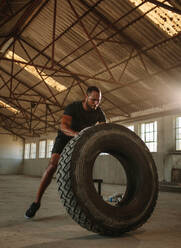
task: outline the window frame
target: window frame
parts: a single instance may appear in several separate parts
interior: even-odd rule
[[[181,116],[176,116],[175,121],[175,151],[177,152],[181,152],[181,120]],[[179,130],[180,128],[180,138],[177,138],[177,130]],[[180,126],[177,127],[177,121],[178,117],[180,120]],[[177,141],[180,141],[179,144],[180,142],[180,149],[177,149]]]
[[[53,139],[48,139],[46,143],[46,158],[50,158],[51,157],[52,149],[54,144],[54,141]],[[52,145],[50,145],[48,144],[51,142],[53,143]]]
[[[155,119],[154,121],[150,121],[144,122],[140,124],[140,136],[141,138],[144,142],[150,151],[150,152],[155,153],[153,152],[158,152],[158,123]],[[152,130],[151,131],[151,126],[146,126],[151,124],[152,124],[153,124]],[[144,129],[142,132],[143,124],[144,125]],[[147,130],[150,129],[149,131]]]
[[[25,143],[24,150],[24,159],[30,159],[30,143]],[[28,146],[28,149],[25,148]],[[26,155],[27,153],[27,157]]]
[[[135,132],[135,128],[134,125],[128,125],[127,128],[132,131]]]
[[[30,154],[29,158],[32,159],[36,159],[36,155],[37,147],[36,142],[32,142],[31,144],[30,142]],[[35,148],[35,149],[34,150],[34,148]],[[32,150],[33,150],[33,151],[32,152]]]
[[[39,145],[38,158],[41,159],[46,158],[46,140],[44,139],[39,141]],[[42,151],[41,145],[44,141],[45,145],[44,146],[44,151]],[[41,155],[42,154],[44,155]]]

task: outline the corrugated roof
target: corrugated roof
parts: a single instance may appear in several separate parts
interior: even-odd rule
[[[0,14],[0,49],[1,53],[0,68],[0,100],[21,111],[16,115],[6,109],[0,108],[1,126],[21,137],[36,136],[48,132],[56,131],[59,127],[60,121],[65,105],[75,100],[83,99],[85,91],[88,85],[95,85],[101,88],[103,95],[102,107],[109,120],[114,118],[126,121],[145,111],[165,105],[173,105],[173,110],[175,114],[175,106],[180,100],[180,83],[181,71],[180,67],[181,47],[179,12],[181,8],[179,4],[169,0],[171,11],[166,10],[169,1],[159,1],[164,4],[162,7],[155,5],[158,1],[154,1],[154,12],[161,13],[159,19],[168,25],[177,27],[179,31],[171,36],[156,24],[143,12],[138,8],[146,6],[148,1],[140,1],[134,6],[135,1],[107,0],[65,0],[61,1],[45,0],[43,1],[15,1],[5,2]],[[46,83],[45,75],[57,82],[65,88],[60,92]],[[13,55],[7,59],[7,55],[10,50]],[[33,68],[34,74],[29,68]]]

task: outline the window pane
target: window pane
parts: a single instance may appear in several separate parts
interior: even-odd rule
[[[147,146],[150,151],[150,143],[145,143]]]
[[[150,134],[150,141],[154,141],[154,133],[152,131]]]
[[[150,132],[153,132],[153,123],[150,123]]]
[[[155,121],[154,124],[154,131],[157,132],[157,121]]]
[[[146,124],[146,132],[149,132],[150,129],[149,124]]]
[[[141,124],[141,133],[143,134],[145,131],[145,124]]]
[[[30,157],[30,144],[26,143],[28,144],[25,144],[25,148],[24,157],[25,159],[29,159]]]
[[[155,122],[146,123],[142,123],[141,126],[141,138],[145,143],[151,152],[156,152],[157,150],[157,121],[153,121]]]
[[[179,128],[177,129],[176,130],[176,137],[177,139],[181,139],[181,129]]]
[[[149,142],[149,133],[145,133],[145,142]]]
[[[31,143],[30,150],[30,157],[31,159],[35,159],[36,157],[36,143]]]
[[[144,139],[145,136],[144,133],[141,133],[141,138],[144,142],[145,141],[145,137]]]
[[[176,140],[176,150],[181,150],[181,140]]]
[[[176,150],[181,150],[181,117],[177,117],[176,120]]]
[[[176,128],[179,127],[181,127],[181,117],[177,117],[176,120]]]
[[[50,158],[51,156],[52,149],[53,147],[53,142],[54,144],[53,140],[47,140],[47,158]]]
[[[45,158],[45,154],[46,142],[47,141],[43,140],[39,142],[39,158]]]
[[[132,131],[134,131],[134,125],[131,125],[126,128],[130,129]]]
[[[157,132],[154,132],[154,137],[153,139],[156,143],[157,141]]]

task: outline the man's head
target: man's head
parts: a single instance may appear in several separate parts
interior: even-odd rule
[[[86,92],[85,104],[86,109],[90,111],[91,110],[96,110],[99,105],[101,101],[102,95],[100,89],[95,86],[89,86]]]

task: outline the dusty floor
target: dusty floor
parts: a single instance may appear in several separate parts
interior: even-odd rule
[[[82,228],[72,220],[66,212],[59,199],[56,182],[55,179],[46,192],[43,199],[41,208],[34,219],[28,220],[24,218],[24,213],[26,209],[32,201],[40,181],[41,179],[22,176],[8,175],[0,175],[0,248],[40,248],[95,248],[106,248],[110,247],[119,248],[117,247],[126,248],[132,247],[137,248],[181,248],[181,193],[160,192],[157,205],[153,214],[146,224],[135,231],[126,234],[121,237],[116,238],[104,237],[88,231]]]

